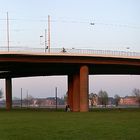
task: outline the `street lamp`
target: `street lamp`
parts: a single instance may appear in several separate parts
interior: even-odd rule
[[[43,35],[41,35],[40,38],[40,45],[43,45],[42,41]]]
[[[127,51],[130,51],[130,47],[126,47]]]
[[[95,23],[91,22],[90,25],[95,25]]]

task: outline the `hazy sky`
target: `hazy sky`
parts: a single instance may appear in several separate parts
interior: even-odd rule
[[[51,47],[54,48],[73,48],[104,49],[124,51],[133,51],[140,52],[140,38],[139,40],[140,32],[140,0],[0,0],[0,47],[6,47],[6,12],[9,12],[10,34],[10,46],[23,48],[26,47],[32,47],[43,48],[44,39],[40,40],[40,36],[44,35],[44,31],[47,26],[47,18],[49,14],[51,17]],[[53,96],[55,90],[55,86],[59,87],[58,88],[58,92],[59,96],[64,95],[67,90],[67,76],[58,78],[54,77],[46,77],[13,79],[13,96],[18,96],[22,86],[25,96],[28,88],[29,94],[38,97],[40,94],[40,97]],[[105,90],[112,96],[117,93],[123,96],[129,94],[130,96],[132,88],[140,88],[139,84],[140,82],[140,76],[132,76],[90,76],[90,92],[97,92],[101,89]],[[2,79],[0,82],[0,87],[4,89],[4,82]],[[90,25],[91,22],[96,24],[94,25]],[[129,47],[129,50],[125,49]]]

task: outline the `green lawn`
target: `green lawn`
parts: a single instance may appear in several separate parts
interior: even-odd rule
[[[50,111],[42,110],[14,110],[10,111],[0,110],[0,140],[140,140],[140,109],[130,109],[126,110],[96,110],[86,113],[59,112]]]

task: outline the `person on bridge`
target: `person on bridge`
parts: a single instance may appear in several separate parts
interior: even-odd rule
[[[62,48],[62,52],[65,53],[66,51],[66,49],[64,48]]]

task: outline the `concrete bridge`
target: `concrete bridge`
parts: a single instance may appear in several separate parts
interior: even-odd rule
[[[68,49],[64,50],[56,49],[52,49],[50,53],[23,51],[8,51],[10,52],[2,51],[0,53],[0,78],[6,79],[5,85],[6,89],[6,107],[8,110],[12,108],[12,78],[23,77],[39,76],[62,75],[68,75],[68,103],[73,112],[87,112],[88,110],[88,75],[97,74],[127,74],[140,75],[140,53],[131,52],[127,52],[94,50],[84,50]]]

